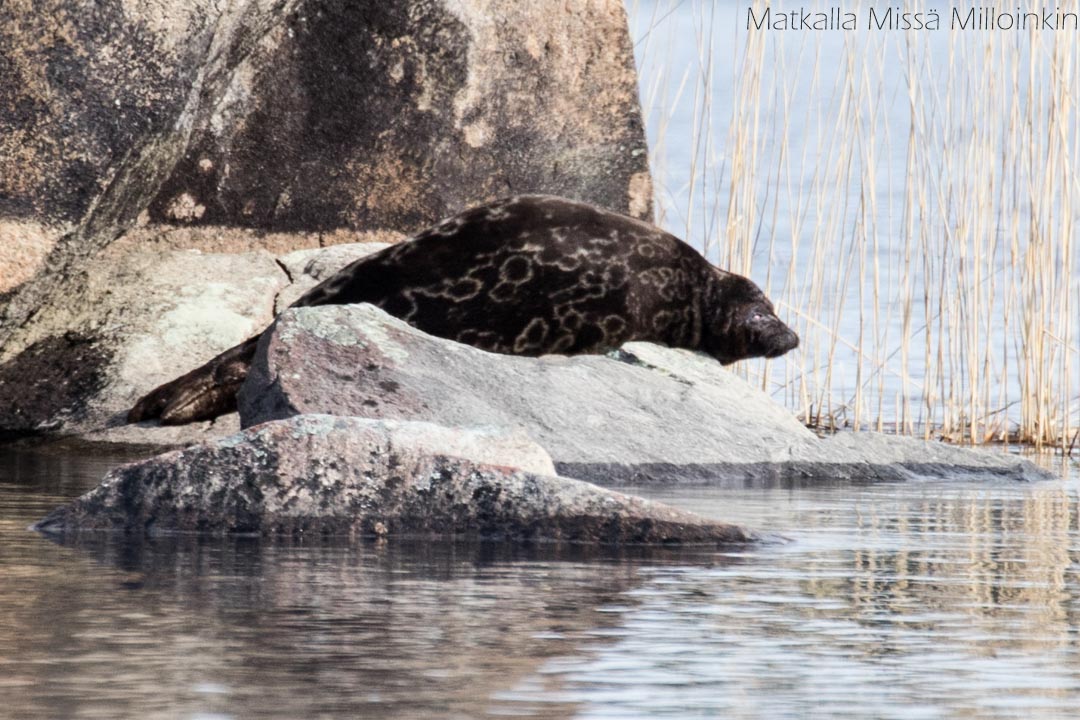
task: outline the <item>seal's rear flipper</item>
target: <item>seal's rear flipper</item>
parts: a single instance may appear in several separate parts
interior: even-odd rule
[[[203,420],[209,420],[236,409],[236,395],[246,376],[252,360],[259,337],[255,336],[217,356],[202,366],[178,378],[160,386],[139,400],[127,415],[128,422],[133,423],[160,418],[163,425],[178,425]]]

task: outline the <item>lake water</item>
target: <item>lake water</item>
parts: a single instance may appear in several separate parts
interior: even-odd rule
[[[1080,706],[1080,469],[1059,480],[1035,484],[940,482],[868,485],[628,488],[708,516],[786,535],[789,540],[739,552],[554,549],[546,547],[401,543],[342,545],[183,537],[136,541],[108,535],[76,547],[61,547],[25,529],[49,510],[95,485],[107,469],[130,456],[0,450],[0,718],[340,718],[829,718],[1071,718]],[[668,202],[667,226],[701,246],[718,236],[725,216],[726,127],[737,59],[739,4],[676,0],[630,0],[639,60],[650,47],[675,65],[675,85],[691,67],[690,88],[678,103],[660,94],[647,110],[654,146],[661,121],[669,123],[658,178]],[[712,48],[712,146],[694,144],[694,86],[707,48]],[[761,282],[793,252],[781,239],[792,233],[786,210],[760,219],[782,242],[755,255],[752,275]],[[844,41],[831,34],[816,62],[830,72]],[[852,360],[840,354],[834,368],[850,394]],[[716,40],[697,42],[706,20],[717,28]],[[658,23],[659,51],[644,39],[652,22]],[[694,213],[685,201],[692,183],[701,183]],[[823,302],[826,312],[843,298],[839,291]]]
[[[1074,102],[1054,100],[1056,92],[1073,99],[1080,90],[1080,35],[1076,32],[951,29],[951,11],[973,4],[927,0],[905,3],[831,2],[827,0],[627,0],[661,223],[722,266],[749,276],[762,286],[803,340],[798,349],[777,362],[748,363],[747,372],[790,408],[801,413],[824,410],[840,423],[905,422],[935,426],[977,418],[981,432],[1017,429],[1022,403],[1039,393],[1050,413],[1080,424],[1080,363],[1076,363],[1080,273],[1080,244],[1071,241],[1080,226],[1080,116]],[[750,6],[776,11],[851,12],[860,20],[855,30],[748,30]],[[938,30],[880,30],[870,27],[868,8],[936,9],[946,19]]]
[[[416,544],[300,545],[254,540],[199,540],[193,537],[132,541],[107,536],[77,547],[61,547],[25,529],[54,506],[95,485],[107,468],[126,458],[8,450],[0,457],[0,718],[301,718],[328,717],[433,718],[518,717],[549,718],[1067,718],[1080,706],[1080,477],[1035,484],[938,482],[804,487],[659,487],[630,489],[707,515],[783,533],[790,541],[733,553],[709,551],[571,551],[491,545]]]

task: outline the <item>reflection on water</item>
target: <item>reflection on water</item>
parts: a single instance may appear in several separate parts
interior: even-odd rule
[[[120,458],[0,453],[0,718],[149,716],[154,718],[335,717],[463,718],[512,715],[522,717],[1068,717],[1080,701],[1077,481],[1030,484],[944,482],[807,488],[642,488],[638,491],[708,515],[786,534],[792,542],[735,554],[560,551],[547,547],[293,544],[254,540],[211,541],[185,537],[136,542],[110,535],[76,547],[61,547],[24,530],[54,505],[86,489]]]
[[[758,526],[787,530],[793,543],[742,555],[742,562],[709,568],[687,567],[641,568],[640,586],[624,594],[622,606],[608,609],[620,617],[615,642],[590,657],[566,658],[548,663],[543,674],[559,679],[564,690],[553,697],[582,704],[581,717],[981,717],[1073,717],[1080,695],[1080,592],[1076,483],[954,485],[938,483],[761,491],[748,498],[743,491],[639,489],[655,498]],[[530,697],[519,689],[511,697]]]

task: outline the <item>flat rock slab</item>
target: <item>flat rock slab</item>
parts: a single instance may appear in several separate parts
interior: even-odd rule
[[[560,474],[600,482],[810,480],[904,480],[919,475],[971,475],[1025,479],[1046,477],[1036,466],[1018,458],[866,433],[847,434],[821,441],[781,406],[704,355],[641,343],[628,344],[614,357],[587,356],[530,358],[498,355],[427,335],[373,307],[362,305],[291,309],[280,315],[261,342],[252,369],[239,397],[241,426],[310,413],[427,421],[450,426],[490,426],[522,429],[550,453]]]
[[[596,543],[720,544],[748,542],[756,538],[749,532],[650,501],[624,495],[580,481],[552,476],[551,461],[539,447],[519,434],[445,428],[429,424],[309,415],[261,425],[229,437],[120,467],[109,473],[99,487],[47,516],[33,528],[49,535],[66,536],[89,530],[117,530],[150,534],[182,531],[276,535],[395,536],[432,536]]]
[[[779,441],[787,447],[772,447],[774,459],[763,465],[706,464],[696,468],[686,464],[669,470],[683,477],[746,479],[833,481],[897,481],[923,478],[1041,480],[1053,479],[1053,474],[1018,456],[982,448],[961,447],[942,442],[871,432],[842,432],[821,439],[802,425],[785,408],[704,356],[644,343],[632,343],[623,350],[629,360],[702,388],[722,387],[735,404],[735,418],[729,410],[720,416],[725,424],[742,418],[748,432],[760,432],[763,441],[776,442],[778,433],[791,439]],[[638,479],[649,479],[650,474],[625,468]],[[760,427],[764,422],[773,427],[773,434]],[[562,466],[564,472],[575,476],[572,467]]]
[[[897,469],[897,479],[932,478],[946,478],[960,480],[1006,479],[1024,481],[1037,481],[1054,479],[1054,475],[1029,461],[1001,450],[962,447],[935,441],[925,441],[911,437],[893,436],[870,432],[852,433],[845,432],[824,439],[818,445],[796,455],[796,465],[823,465],[822,472],[828,472],[829,467],[838,467],[843,476],[858,479],[864,467]]]

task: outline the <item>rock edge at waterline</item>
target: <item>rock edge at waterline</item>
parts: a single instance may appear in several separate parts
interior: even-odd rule
[[[544,356],[539,358],[499,355],[427,335],[371,305],[295,308],[282,313],[263,337],[238,401],[242,427],[308,413],[414,420],[459,427],[486,426],[521,429],[551,455],[560,474],[600,483],[696,482],[733,483],[900,481],[922,477],[1036,480],[1051,477],[1028,461],[1014,456],[872,433],[844,433],[822,440],[802,425],[789,411],[705,355],[643,343],[630,343],[614,356]]]
[[[116,468],[93,490],[48,515],[31,529],[50,535],[65,536],[93,529],[155,534],[175,532],[234,533],[286,536],[321,535],[355,537],[412,536],[618,544],[632,543],[726,545],[759,539],[748,531],[650,501],[607,490],[584,482],[555,476],[545,451],[520,434],[488,430],[462,430],[421,423],[307,415],[264,424],[221,439]]]

